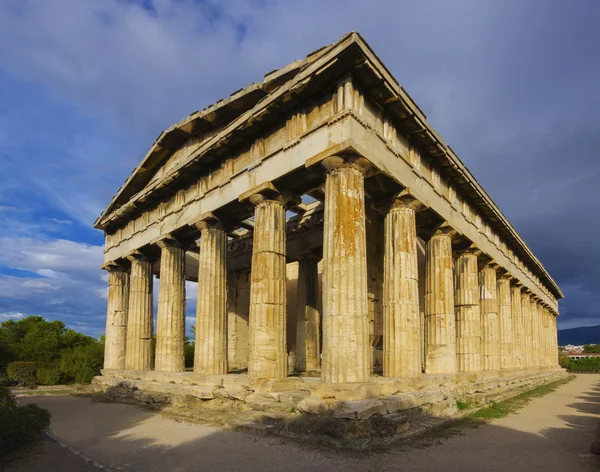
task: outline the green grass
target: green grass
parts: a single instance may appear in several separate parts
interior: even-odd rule
[[[462,411],[463,410],[465,410],[471,407],[471,403],[469,402],[464,402],[460,400],[456,400],[456,404],[458,409]]]
[[[515,396],[499,402],[492,402],[487,406],[479,410],[468,415],[468,418],[479,420],[488,421],[493,419],[502,418],[523,408],[534,399],[541,397],[556,390],[559,387],[571,381],[572,377],[548,384],[539,386],[531,390],[522,393]]]
[[[565,379],[531,389],[515,396],[499,402],[494,402],[474,412],[450,422],[440,427],[430,430],[415,441],[412,446],[420,449],[429,447],[436,444],[440,444],[442,439],[447,439],[464,434],[466,428],[476,428],[491,421],[491,420],[504,417],[519,410],[524,407],[534,399],[541,397],[556,390],[559,387],[571,381],[575,376],[571,376]],[[459,410],[466,410],[472,407],[470,403],[457,400],[457,406]]]

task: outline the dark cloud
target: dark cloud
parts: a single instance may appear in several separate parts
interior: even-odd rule
[[[139,161],[162,128],[252,82],[261,80],[263,74],[336,40],[349,30],[358,30],[428,116],[434,126],[476,176],[562,287],[567,298],[561,303],[561,326],[600,323],[600,315],[593,306],[600,281],[600,251],[595,240],[598,229],[600,116],[600,61],[598,53],[600,5],[597,1],[523,0],[352,1],[338,2],[319,1],[289,2],[281,0],[210,2],[156,0],[152,2],[134,1],[53,0],[44,2],[8,0],[0,5],[0,150],[4,172],[0,172],[0,208],[36,207],[34,212],[6,212],[8,236],[25,238],[30,227],[44,241],[59,237],[97,246],[99,240],[88,233],[93,219]],[[41,213],[49,219],[74,221],[74,225],[54,224],[51,231],[33,221]],[[14,303],[5,303],[1,309],[14,314],[19,311]],[[95,316],[102,318],[103,300],[96,300]]]

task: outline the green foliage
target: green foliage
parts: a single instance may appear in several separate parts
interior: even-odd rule
[[[0,372],[0,387],[7,387],[11,385],[12,385],[12,383],[5,372]]]
[[[565,368],[567,368],[569,363],[570,359],[564,352],[559,352],[558,354],[558,358],[560,367]]]
[[[588,358],[574,359],[569,359],[567,366],[567,370],[574,372],[600,372],[600,357],[592,357]]]
[[[36,373],[36,366],[35,362],[14,361],[7,366],[7,373],[9,380],[18,384],[19,386],[29,388],[34,388],[37,386]]]
[[[456,404],[458,409],[462,411],[463,410],[467,409],[472,405],[468,402],[464,402],[460,400],[456,400]]]
[[[194,354],[195,350],[194,343],[192,342],[187,338],[186,337],[185,349],[184,347],[185,359],[185,367],[188,368],[193,368],[194,362]]]
[[[74,349],[65,350],[61,358],[61,371],[64,376],[65,383],[90,383],[93,377],[100,374],[100,370],[103,364],[103,347],[99,342],[76,346]]]
[[[61,373],[60,366],[53,363],[39,366],[36,373],[37,380],[40,385],[55,385],[60,383],[61,379]]]
[[[14,397],[6,387],[0,387],[0,459],[5,459],[9,454],[13,454],[21,448],[35,441],[49,425],[51,416],[49,412],[34,404],[19,406]]]
[[[38,316],[30,316],[17,321],[9,320],[0,324],[0,376],[9,363],[16,361],[26,361],[36,363],[38,367],[37,380],[40,384],[47,385],[60,383],[89,382],[93,376],[98,375],[103,363],[103,349],[104,343],[68,328],[60,321],[47,321]]]
[[[583,350],[584,353],[600,353],[600,344],[585,344]]]

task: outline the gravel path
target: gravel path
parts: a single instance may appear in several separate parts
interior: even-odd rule
[[[478,472],[491,471],[598,472],[598,459],[588,453],[596,428],[600,423],[600,375],[579,375],[576,379],[546,396],[535,400],[517,413],[475,429],[468,428],[459,436],[436,440],[426,447],[423,441],[393,451],[365,456],[338,453],[299,445],[282,440],[224,431],[209,426],[183,424],[130,405],[96,403],[87,398],[61,397],[31,397],[20,399],[25,402],[36,402],[53,413],[51,429],[56,437],[113,471],[208,471],[231,472],[285,471],[290,472],[316,470],[331,472],[344,471],[445,471]]]

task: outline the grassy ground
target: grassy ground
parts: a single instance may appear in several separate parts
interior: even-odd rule
[[[463,434],[466,428],[476,428],[493,420],[493,419],[502,418],[523,408],[533,400],[546,395],[554,391],[559,387],[573,380],[574,376],[568,378],[537,387],[502,401],[498,402],[492,402],[488,405],[463,417],[432,430],[416,440],[414,445],[418,447],[428,447],[434,444],[438,444],[440,439],[453,437]],[[459,410],[466,410],[471,408],[471,404],[459,401],[457,404]]]

